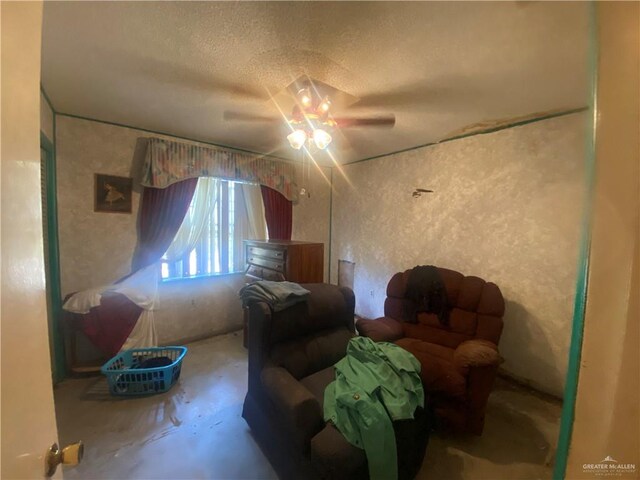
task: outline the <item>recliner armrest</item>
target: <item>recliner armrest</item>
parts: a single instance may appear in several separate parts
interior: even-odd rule
[[[281,367],[270,366],[263,369],[261,373],[261,381],[265,391],[276,407],[282,414],[291,431],[297,435],[302,442],[308,445],[309,440],[322,429],[324,425],[323,413],[318,401],[306,387],[292,376],[290,372]]]
[[[466,373],[470,368],[477,367],[496,366],[502,363],[503,359],[499,354],[497,345],[490,341],[478,339],[473,339],[461,343],[456,349],[453,356],[454,364],[459,371]]]
[[[311,439],[310,448],[310,456],[313,463],[321,474],[320,478],[336,480],[346,480],[356,478],[362,478],[362,473],[366,473],[367,458],[364,450],[353,445],[348,441],[332,423],[327,423],[322,430]],[[365,472],[360,472],[363,468]]]
[[[404,334],[401,323],[394,319],[389,317],[382,317],[374,320],[361,318],[356,322],[356,327],[360,335],[370,338],[376,342],[393,342],[404,337]]]

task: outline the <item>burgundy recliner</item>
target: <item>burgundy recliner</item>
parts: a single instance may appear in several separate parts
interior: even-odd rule
[[[473,276],[467,276],[452,270],[437,268],[445,288],[449,306],[448,322],[442,323],[435,314],[422,312],[415,315],[416,310],[412,300],[406,298],[407,284],[411,270],[396,273],[388,283],[384,310],[385,316],[374,320],[360,318],[356,325],[360,334],[371,338],[375,341],[387,341],[394,342],[415,355],[422,365],[421,377],[436,413],[445,423],[457,429],[477,434],[482,433],[487,402],[493,385],[498,367],[502,361],[497,348],[503,327],[504,301],[499,288],[494,284]]]

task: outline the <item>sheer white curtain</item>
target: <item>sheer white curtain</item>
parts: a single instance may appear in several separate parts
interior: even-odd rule
[[[192,251],[201,239],[204,231],[209,224],[216,208],[218,197],[218,192],[220,180],[216,178],[206,177],[200,177],[190,207],[171,245],[163,257],[163,260],[170,262],[178,260],[188,253]]]
[[[249,225],[249,239],[262,240],[267,239],[267,227],[265,217],[265,212],[260,185],[252,184],[242,184],[242,190],[244,195]]]
[[[163,257],[162,278],[182,278],[186,277],[241,272],[246,268],[245,264],[244,239],[266,239],[267,230],[261,191],[259,185],[248,185],[212,178],[199,178],[190,207],[171,245]]]

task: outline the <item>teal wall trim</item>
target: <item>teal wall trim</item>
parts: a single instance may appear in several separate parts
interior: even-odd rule
[[[40,90],[48,104],[52,112],[54,117],[55,117],[56,111],[54,108],[52,103],[42,84],[40,86]]]
[[[487,134],[507,129],[521,126],[550,119],[587,111],[590,107],[581,107],[573,109],[524,120],[503,125],[465,134],[460,135],[448,138],[435,142],[427,143],[404,149],[349,162],[344,165],[351,165],[393,155],[418,149],[441,144],[473,136]]]
[[[553,475],[553,480],[561,480],[565,478],[576,406],[584,326],[584,320],[587,297],[591,235],[591,222],[595,180],[595,168],[596,164],[595,149],[597,102],[597,25],[595,1],[590,6],[589,36],[590,108],[591,114],[589,118],[587,127],[585,155],[586,169],[586,194],[583,218],[581,246],[579,256],[572,330],[560,428]]]
[[[108,121],[77,115],[59,112],[56,112],[56,115],[72,118],[96,122],[114,126],[133,129],[148,133],[167,136],[179,139],[208,145],[251,154],[277,159],[289,162],[295,162],[295,160],[277,156],[270,154],[258,152],[230,146],[182,136],[166,132],[157,131],[139,127]]]
[[[60,281],[59,246],[57,211],[56,168],[55,132],[55,112],[53,118],[53,142],[41,131],[41,148],[46,152],[45,169],[46,185],[45,183],[46,202],[47,206],[46,210],[47,244],[47,265],[46,278],[48,285],[49,329],[50,343],[52,350],[52,376],[54,384],[60,382],[66,376],[64,344],[61,325],[63,312],[62,307],[62,297]]]

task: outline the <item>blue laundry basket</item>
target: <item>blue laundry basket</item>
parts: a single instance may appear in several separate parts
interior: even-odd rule
[[[166,392],[176,383],[180,376],[182,361],[187,352],[187,347],[169,346],[171,347],[153,347],[123,351],[102,366],[101,371],[107,378],[110,394],[119,396],[128,396],[145,395]],[[169,364],[150,368],[143,367],[144,365],[153,364],[154,358],[156,362],[161,361],[170,362]]]

